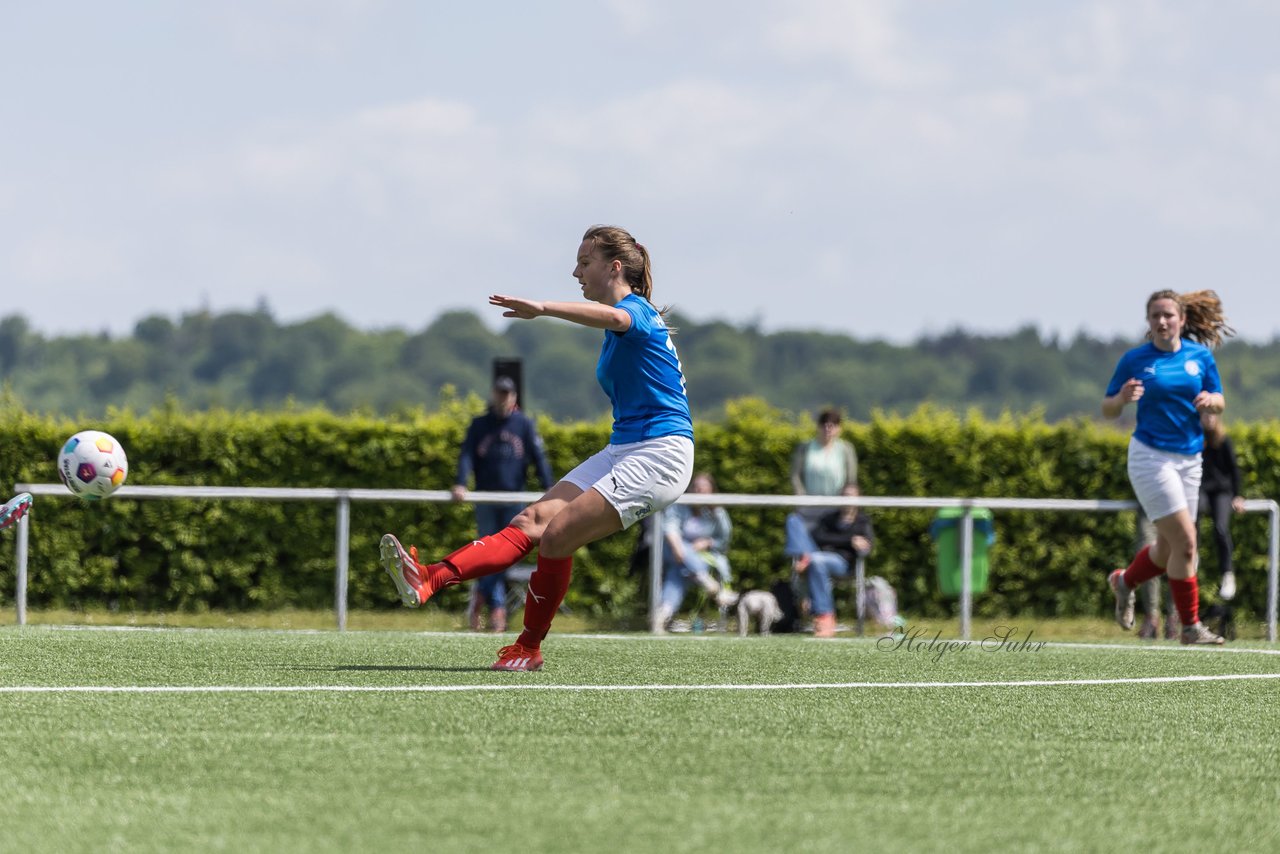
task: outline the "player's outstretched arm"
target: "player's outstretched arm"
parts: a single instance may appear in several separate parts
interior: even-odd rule
[[[593,328],[623,332],[630,328],[631,320],[629,313],[615,307],[589,302],[561,302],[532,300],[497,294],[489,296],[489,304],[504,308],[503,317],[530,319],[541,316],[555,317]]]

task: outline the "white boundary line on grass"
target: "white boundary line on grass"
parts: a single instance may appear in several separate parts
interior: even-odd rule
[[[1145,644],[1128,643],[1078,642],[1045,640],[1044,645],[1051,648],[1200,654],[1211,653],[1256,654],[1280,657],[1280,648],[1241,647],[1234,644],[1223,646],[1204,646],[1154,642]],[[36,624],[25,628],[57,631],[167,633],[213,633],[242,632],[268,634],[335,635],[330,629],[219,627],[179,627],[112,625],[103,626],[79,625]],[[557,633],[555,638],[612,641],[725,642],[758,641],[758,634],[743,640],[733,633],[681,634],[655,635],[651,634]],[[417,637],[482,639],[497,640],[505,636],[514,636],[513,631],[504,635],[485,632],[434,630],[419,631],[398,629],[360,630],[350,634],[402,634]],[[820,644],[845,644],[867,646],[875,644],[882,638],[870,637],[840,637],[824,639],[804,637],[805,641]],[[942,638],[945,642],[977,646],[983,641]]]
[[[1243,647],[1228,645],[1221,646],[1168,644],[1114,644],[1100,643],[1051,641],[1046,644],[1051,647],[1114,650],[1134,650],[1156,652],[1160,651],[1189,653],[1200,652],[1212,652],[1242,654],[1280,655],[1280,649]]]
[[[331,630],[325,629],[230,627],[179,627],[112,625],[103,626],[81,625],[34,624],[25,628],[58,631],[168,633],[215,633],[238,632],[270,634],[325,635],[340,636]],[[1146,644],[1126,643],[1076,642],[1045,640],[1045,646],[1053,648],[1151,652],[1256,654],[1280,656],[1280,648],[1243,647],[1232,644],[1221,646],[1205,646],[1155,642]],[[557,633],[554,638],[610,641],[673,642],[707,641],[738,642],[743,641],[735,633],[677,634],[657,635],[641,633],[632,634],[584,633]],[[516,633],[498,634],[483,632],[433,630],[379,629],[375,630],[359,630],[347,634],[400,634],[419,637],[481,639],[497,640]],[[876,644],[881,638],[869,637],[841,637],[822,639],[804,636],[803,640],[819,644],[849,644],[867,646]],[[983,641],[942,638],[945,642],[977,646]],[[758,642],[759,635],[752,635],[744,640]]]
[[[1049,680],[1019,680],[980,682],[856,682],[831,683],[725,684],[583,685],[513,684],[361,686],[317,685],[313,686],[0,686],[0,694],[206,694],[335,693],[460,693],[520,690],[582,692],[693,691],[752,691],[807,690],[980,688],[1089,686],[1264,680],[1280,679],[1280,673],[1262,674],[1189,675],[1184,676]]]

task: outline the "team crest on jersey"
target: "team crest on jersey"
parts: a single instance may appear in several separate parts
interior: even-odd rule
[[[1200,364],[1190,361],[1185,363],[1184,367],[1187,373],[1192,376],[1199,376],[1201,372]]]

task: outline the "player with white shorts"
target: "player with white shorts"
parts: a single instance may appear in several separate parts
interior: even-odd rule
[[[693,441],[683,436],[668,436],[618,445],[611,444],[574,468],[562,479],[584,490],[595,489],[616,510],[624,530],[652,513],[657,508],[665,508],[674,502],[686,488],[691,478],[694,455]]]
[[[1117,364],[1101,407],[1104,415],[1115,419],[1129,403],[1137,403],[1136,427],[1128,449],[1128,476],[1140,504],[1157,529],[1156,542],[1140,550],[1128,568],[1114,570],[1107,579],[1115,595],[1117,623],[1126,631],[1134,625],[1134,591],[1143,583],[1167,572],[1170,591],[1182,623],[1182,644],[1221,644],[1224,640],[1199,622],[1198,603],[1196,515],[1201,475],[1201,452],[1204,442],[1201,414],[1221,412],[1226,404],[1211,348],[1233,331],[1227,326],[1217,294],[1210,290],[1181,294],[1166,290],[1153,293],[1147,302],[1148,342],[1125,353]]]
[[[419,564],[415,546],[406,551],[391,533],[383,537],[380,557],[406,605],[417,608],[442,587],[503,571],[538,547],[538,562],[527,589],[523,631],[514,643],[501,649],[493,670],[539,670],[544,662],[539,647],[567,590],[575,550],[629,526],[673,502],[685,491],[693,473],[693,430],[682,367],[662,313],[651,303],[652,281],[648,251],[623,229],[597,225],[586,232],[579,247],[573,273],[587,302],[549,302],[493,294],[489,303],[504,308],[504,316],[527,319],[549,315],[604,331],[596,377],[613,406],[613,427],[608,446],[573,469],[536,502],[528,506],[503,530],[470,543],[430,565]]]

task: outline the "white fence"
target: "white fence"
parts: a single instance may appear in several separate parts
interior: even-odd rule
[[[958,508],[964,512],[960,519],[961,574],[960,629],[962,638],[969,639],[972,612],[971,565],[973,530],[972,509],[980,507],[998,511],[1113,512],[1137,509],[1134,501],[1003,498],[925,498],[860,496],[855,498],[801,496],[719,494],[686,494],[679,503],[733,507],[786,507],[855,505],[867,508],[918,509]],[[335,610],[339,631],[346,628],[350,541],[350,506],[352,502],[451,503],[452,495],[446,490],[405,490],[239,487],[125,486],[111,500],[196,499],[280,501],[319,501],[336,503],[335,561]],[[1280,504],[1273,500],[1248,500],[1244,511],[1270,514],[1267,608],[1267,640],[1273,642],[1277,639],[1277,600],[1280,589]],[[16,586],[17,623],[26,623],[30,516],[17,523]],[[528,503],[540,497],[541,493],[470,492],[469,503]],[[660,544],[650,552],[650,614],[656,616],[662,581],[662,550]],[[37,496],[74,498],[62,484],[17,484],[15,489]],[[653,530],[661,532],[663,512],[654,513]]]

